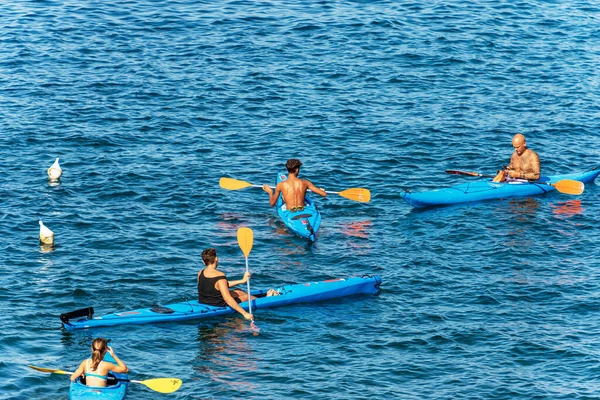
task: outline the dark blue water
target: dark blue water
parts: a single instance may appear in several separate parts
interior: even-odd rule
[[[592,1],[450,1],[219,2],[130,0],[121,2],[27,1],[0,4],[0,198],[0,397],[14,399],[68,398],[68,377],[34,372],[28,364],[71,371],[88,355],[91,338],[105,335],[137,380],[173,376],[185,381],[171,399],[279,398],[324,399],[373,398],[585,399],[598,397],[600,313],[600,191],[597,184],[588,185],[582,196],[554,195],[416,211],[399,198],[400,189],[425,190],[464,182],[467,178],[443,174],[449,168],[493,173],[510,158],[512,135],[521,131],[541,157],[544,174],[579,172],[600,165],[600,47],[600,7]],[[257,337],[239,316],[185,323],[122,327],[67,333],[60,328],[59,314],[90,305],[100,314],[192,299],[203,248],[217,247],[222,269],[233,279],[241,276],[246,266],[235,236],[239,226],[251,226],[256,237],[250,259],[254,288],[373,273],[384,277],[382,294],[256,311]],[[371,203],[356,203],[337,196],[316,199],[324,217],[317,243],[312,246],[287,232],[259,188],[235,192],[219,189],[219,177],[228,176],[258,184],[275,182],[275,173],[292,156],[305,162],[301,174],[329,191],[363,186],[373,191]],[[39,218],[57,235],[54,249],[39,247]],[[60,184],[50,186],[45,171],[58,156],[64,171]],[[131,399],[167,398],[135,383],[128,392]]]

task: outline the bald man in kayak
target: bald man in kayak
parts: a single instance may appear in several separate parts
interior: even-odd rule
[[[512,140],[512,145],[515,150],[511,157],[509,166],[504,170],[499,171],[497,176],[492,180],[495,182],[502,182],[508,180],[526,180],[531,181],[540,179],[541,173],[541,169],[539,156],[536,152],[528,148],[526,142],[524,135],[520,134],[516,134]]]
[[[275,206],[280,193],[282,194],[287,209],[292,212],[301,211],[304,209],[305,203],[304,201],[307,189],[324,197],[327,195],[324,189],[315,187],[310,181],[298,178],[299,171],[302,164],[300,160],[296,159],[289,159],[286,164],[286,168],[288,172],[288,176],[287,180],[277,183],[274,194],[268,184],[263,184],[263,190],[269,194],[270,202],[270,206]]]

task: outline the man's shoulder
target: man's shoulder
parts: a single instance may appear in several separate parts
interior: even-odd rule
[[[534,156],[539,158],[539,156],[537,152],[529,148],[527,150],[530,152],[531,156]]]

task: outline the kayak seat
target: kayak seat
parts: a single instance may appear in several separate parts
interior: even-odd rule
[[[108,377],[106,385],[106,387],[114,386],[118,384],[120,382],[119,381],[114,375],[112,372],[108,372]],[[78,378],[80,383],[87,386],[86,379],[86,377],[84,376],[79,378]]]
[[[298,220],[299,219],[312,217],[312,214],[302,214],[295,216],[290,219],[294,220]]]
[[[162,307],[157,305],[153,305],[151,309],[151,311],[156,313],[163,314],[170,314],[175,312],[176,311],[172,309],[167,307]]]
[[[88,320],[93,318],[94,311],[93,307],[85,307],[87,308],[77,310],[70,312],[64,313],[60,315],[60,318],[63,323],[68,324],[71,319],[86,317]]]

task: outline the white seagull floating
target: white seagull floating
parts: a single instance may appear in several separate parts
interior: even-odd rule
[[[50,168],[48,168],[47,172],[49,177],[51,181],[55,181],[59,179],[62,174],[62,170],[59,164],[59,158],[57,157],[55,161]]]
[[[42,244],[49,245],[53,245],[54,243],[54,233],[50,229],[45,226],[41,220],[39,220],[40,230],[39,239]]]

